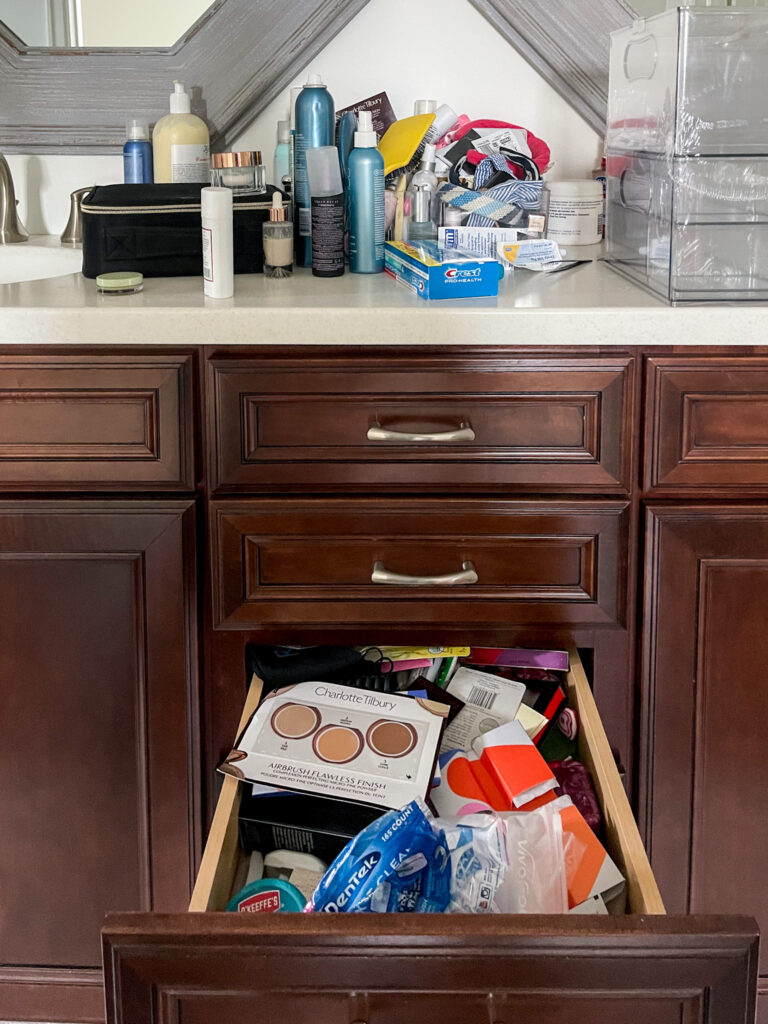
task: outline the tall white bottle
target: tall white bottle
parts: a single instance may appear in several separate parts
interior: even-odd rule
[[[153,147],[154,183],[187,182],[209,183],[210,174],[210,145],[208,128],[202,119],[191,113],[190,98],[181,82],[174,81],[174,91],[170,96],[170,114],[164,116],[155,125],[152,139]]]

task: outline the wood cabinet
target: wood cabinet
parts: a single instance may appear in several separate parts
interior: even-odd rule
[[[191,500],[18,500],[0,501],[0,776],[0,1018],[43,1020],[99,1020],[103,1016],[99,932],[105,912],[116,908],[177,911],[186,905],[195,866],[199,818],[194,551],[194,510]]]
[[[115,918],[109,941],[112,1019],[207,1022],[233,1012],[260,1019],[290,1012],[373,1021],[389,1015],[430,1020],[460,1007],[467,1020],[527,1016],[538,1021],[593,1018],[745,1021],[758,967],[753,923],[685,914],[754,914],[768,923],[761,872],[766,841],[760,668],[768,650],[761,630],[768,613],[768,404],[768,356],[763,352],[640,352],[631,348],[428,348],[410,351],[377,349],[37,350],[0,352],[0,627],[0,675],[5,703],[0,721],[0,1019],[98,1021],[103,1014],[97,933],[104,911],[178,911],[184,906],[198,858],[200,834],[217,801],[216,763],[231,744],[245,688],[244,650],[247,642],[463,642],[580,648],[611,743],[618,750],[673,920],[553,922],[266,922],[261,929],[230,916]],[[383,982],[359,1005],[349,1001],[345,980],[374,965]],[[635,637],[642,596],[642,670],[636,678]],[[195,365],[208,357],[198,404]],[[204,687],[197,693],[197,658],[205,663]],[[274,972],[266,984],[253,975],[266,964]]]
[[[765,881],[768,840],[768,691],[762,680],[768,659],[768,506],[695,505],[676,507],[651,506],[648,512],[643,689],[643,779],[640,806],[646,808],[646,840],[654,870],[670,912],[700,914],[749,913],[768,930],[768,892]],[[768,960],[764,948],[761,963],[760,1022],[768,1020]]]
[[[193,398],[193,356],[188,353],[119,353],[107,351],[62,352],[53,350],[31,354],[25,351],[0,354],[0,491],[185,491],[195,487],[192,408]]]
[[[441,1022],[451,1018],[476,1024],[521,1017],[539,1022],[604,1020],[608,1014],[623,1022],[707,1020],[714,1024],[750,1019],[757,952],[754,929],[747,918],[667,918],[577,652],[572,652],[568,696],[580,719],[579,756],[591,769],[606,822],[606,843],[628,880],[628,917],[395,915],[370,914],[258,915],[216,913],[241,886],[247,860],[237,848],[237,815],[242,786],[232,778],[225,778],[188,915],[121,915],[108,917],[104,932],[107,1006],[110,1020],[118,1024],[140,1024],[181,1019],[212,1024],[234,1012],[265,1024],[284,1014],[328,1020]],[[257,705],[261,683],[253,681],[243,712],[241,727]]]
[[[576,493],[624,493],[631,487],[636,357],[623,350],[612,353],[470,349],[455,356],[423,349],[400,355],[389,350],[282,353],[271,351],[215,353],[208,363],[209,459],[213,490],[232,493],[374,491],[467,493],[505,490]]]
[[[476,625],[512,628],[518,625],[612,625],[625,622],[623,557],[628,531],[626,501],[510,501],[410,498],[406,499],[246,500],[211,504],[211,548],[215,625],[228,628],[281,625],[293,630],[302,626],[359,627],[377,631],[417,620],[423,630],[433,625],[467,631]]]
[[[647,456],[644,475],[646,491],[658,496],[711,497],[768,496],[768,360],[765,356],[711,355],[696,353],[689,356],[656,356],[647,360],[646,407],[646,438]]]

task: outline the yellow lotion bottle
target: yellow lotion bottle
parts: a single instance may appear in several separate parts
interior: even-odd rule
[[[170,96],[170,114],[164,116],[155,125],[152,138],[153,148],[154,183],[193,182],[209,183],[210,149],[208,128],[203,120],[190,112],[190,98],[181,82],[174,80],[174,91]]]

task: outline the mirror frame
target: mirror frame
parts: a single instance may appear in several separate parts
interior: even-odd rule
[[[542,76],[584,119],[602,138],[606,135],[610,32],[630,26],[638,17],[628,0],[469,0],[472,4],[539,72]]]
[[[367,0],[217,0],[173,47],[165,49],[50,49],[27,46],[0,21],[0,151],[8,153],[116,153],[123,146],[125,117],[134,116],[153,122],[168,111],[164,101],[174,78],[184,81],[192,95],[193,110],[208,121],[214,147],[228,148],[251,122],[366,4]],[[630,25],[636,16],[627,0],[476,0],[468,1],[513,45],[601,136],[605,131],[607,96],[609,32]]]
[[[368,2],[362,0],[216,0],[172,48],[60,49],[28,46],[0,21],[0,153],[119,153],[125,141],[125,117],[146,118],[151,124],[168,112],[167,101],[174,78],[184,81],[192,97],[192,109],[208,122],[214,147],[228,148],[253,120]]]

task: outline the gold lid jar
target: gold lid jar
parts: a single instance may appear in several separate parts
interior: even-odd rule
[[[211,182],[213,186],[230,188],[235,194],[264,194],[266,190],[266,169],[262,162],[262,156],[260,150],[217,153],[211,155]]]

